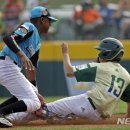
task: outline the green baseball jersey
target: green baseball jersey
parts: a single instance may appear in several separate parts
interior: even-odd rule
[[[94,104],[96,107],[97,111],[99,111],[104,118],[110,117],[112,114],[121,96],[125,89],[129,86],[130,82],[130,76],[128,72],[118,63],[110,62],[105,62],[103,63],[91,63],[83,65],[74,66],[73,68],[74,70],[75,76],[78,82],[94,82],[94,88],[88,91],[87,90],[87,95],[92,99]]]

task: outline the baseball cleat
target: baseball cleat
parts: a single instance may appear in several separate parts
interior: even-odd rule
[[[41,116],[43,120],[46,120],[49,116],[49,111],[46,105],[43,107],[42,114],[42,116]]]
[[[0,115],[0,127],[3,128],[12,127],[14,125],[12,123],[7,120],[4,116]]]

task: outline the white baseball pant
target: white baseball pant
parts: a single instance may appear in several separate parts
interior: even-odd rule
[[[101,120],[102,119],[96,109],[95,110],[88,99],[88,97],[86,93],[84,94],[83,94],[76,96],[69,97],[65,98],[49,103],[46,104],[48,109],[52,114],[52,116],[55,115],[61,115],[65,116],[71,113],[72,113],[80,117],[95,121]],[[38,119],[34,114],[30,113],[14,113],[7,117],[10,121],[15,122],[27,122]]]
[[[14,64],[12,60],[8,57],[6,56],[5,60],[0,60],[0,84],[4,86],[5,86],[6,89],[13,95],[19,99],[17,100],[23,100],[27,107],[27,111],[30,112],[34,111],[40,108],[41,105],[36,93],[34,90],[34,86],[31,84],[21,72],[21,70],[18,66]]]

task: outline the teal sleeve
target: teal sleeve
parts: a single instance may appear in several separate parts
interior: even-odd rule
[[[121,101],[122,100],[125,102],[130,102],[130,82],[127,88],[126,88],[121,97]]]
[[[21,25],[20,26],[20,27],[15,30],[14,33],[15,34],[21,36],[23,39],[27,34],[27,33],[31,31],[29,27],[32,26],[30,23],[25,23]],[[22,29],[23,28],[24,28],[28,31],[27,32]]]
[[[96,75],[97,67],[90,67],[88,68],[83,69],[79,70],[76,70],[75,73],[76,80],[79,82],[94,82],[96,77]]]
[[[14,31],[14,34],[22,36],[24,38],[26,34],[26,33],[23,32],[21,28],[18,28],[18,29]]]

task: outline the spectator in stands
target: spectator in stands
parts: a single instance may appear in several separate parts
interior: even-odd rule
[[[128,39],[130,39],[130,0],[120,0],[119,3],[120,7],[122,7],[122,17],[120,26],[121,32],[121,38]]]
[[[11,31],[15,29],[14,28],[20,23],[20,14],[23,9],[24,5],[23,0],[6,0],[3,6],[4,12],[3,11],[4,15],[4,19],[6,28],[5,31],[5,33],[9,34],[9,33],[13,32]]]
[[[126,38],[127,37],[128,39],[128,29],[130,26],[130,0],[119,0],[118,3],[118,10],[114,13],[114,17],[119,31],[120,33],[119,32],[120,36],[118,37],[122,38]]]
[[[39,5],[39,0],[26,0],[26,8],[29,12],[33,7],[35,7]]]
[[[128,28],[127,27],[124,33],[124,39],[130,39],[130,24]]]
[[[74,19],[73,17],[74,21],[74,28],[75,32],[74,30],[75,34],[75,39],[82,39],[82,21],[81,17],[82,7],[81,5],[77,5],[76,7],[75,5],[74,12]]]
[[[0,42],[2,39],[3,33],[5,29],[5,25],[3,19],[3,14],[1,10],[0,13]]]
[[[130,0],[119,0],[118,3],[119,9],[121,9],[123,11],[130,10]]]
[[[84,35],[83,39],[90,38],[95,38],[91,35],[94,35],[95,32],[97,32],[97,27],[98,27],[103,24],[102,18],[98,10],[94,9],[94,5],[92,0],[87,0],[81,4],[81,9],[79,10],[75,10],[74,17],[75,20],[78,25],[80,23],[81,28],[80,33],[83,37]]]
[[[34,7],[38,6],[42,6],[46,7],[48,3],[48,1],[46,0],[26,0],[26,10],[29,11]]]
[[[25,0],[26,6],[25,4],[25,8],[22,12],[22,16],[23,16],[25,17],[21,17],[21,20],[22,22],[29,21],[29,17],[30,13],[29,13],[31,9],[37,6],[39,6],[39,0]]]
[[[113,14],[112,8],[111,10],[108,6],[108,1],[106,0],[99,0],[99,11],[103,19],[104,23],[104,24],[108,24],[106,25],[114,23],[113,22],[113,18],[112,20]]]
[[[1,3],[0,7],[1,11],[0,9],[0,42],[2,41],[3,33],[4,35],[5,25],[4,18],[2,5]]]
[[[97,8],[99,11],[103,19],[103,24],[101,33],[99,35],[100,39],[101,39],[105,37],[109,37],[107,36],[112,37],[116,37],[117,28],[115,24],[115,20],[113,16],[114,12],[114,9],[109,6],[108,0],[98,0],[98,3]]]
[[[40,0],[40,6],[42,6],[47,7],[48,5],[48,0]]]

